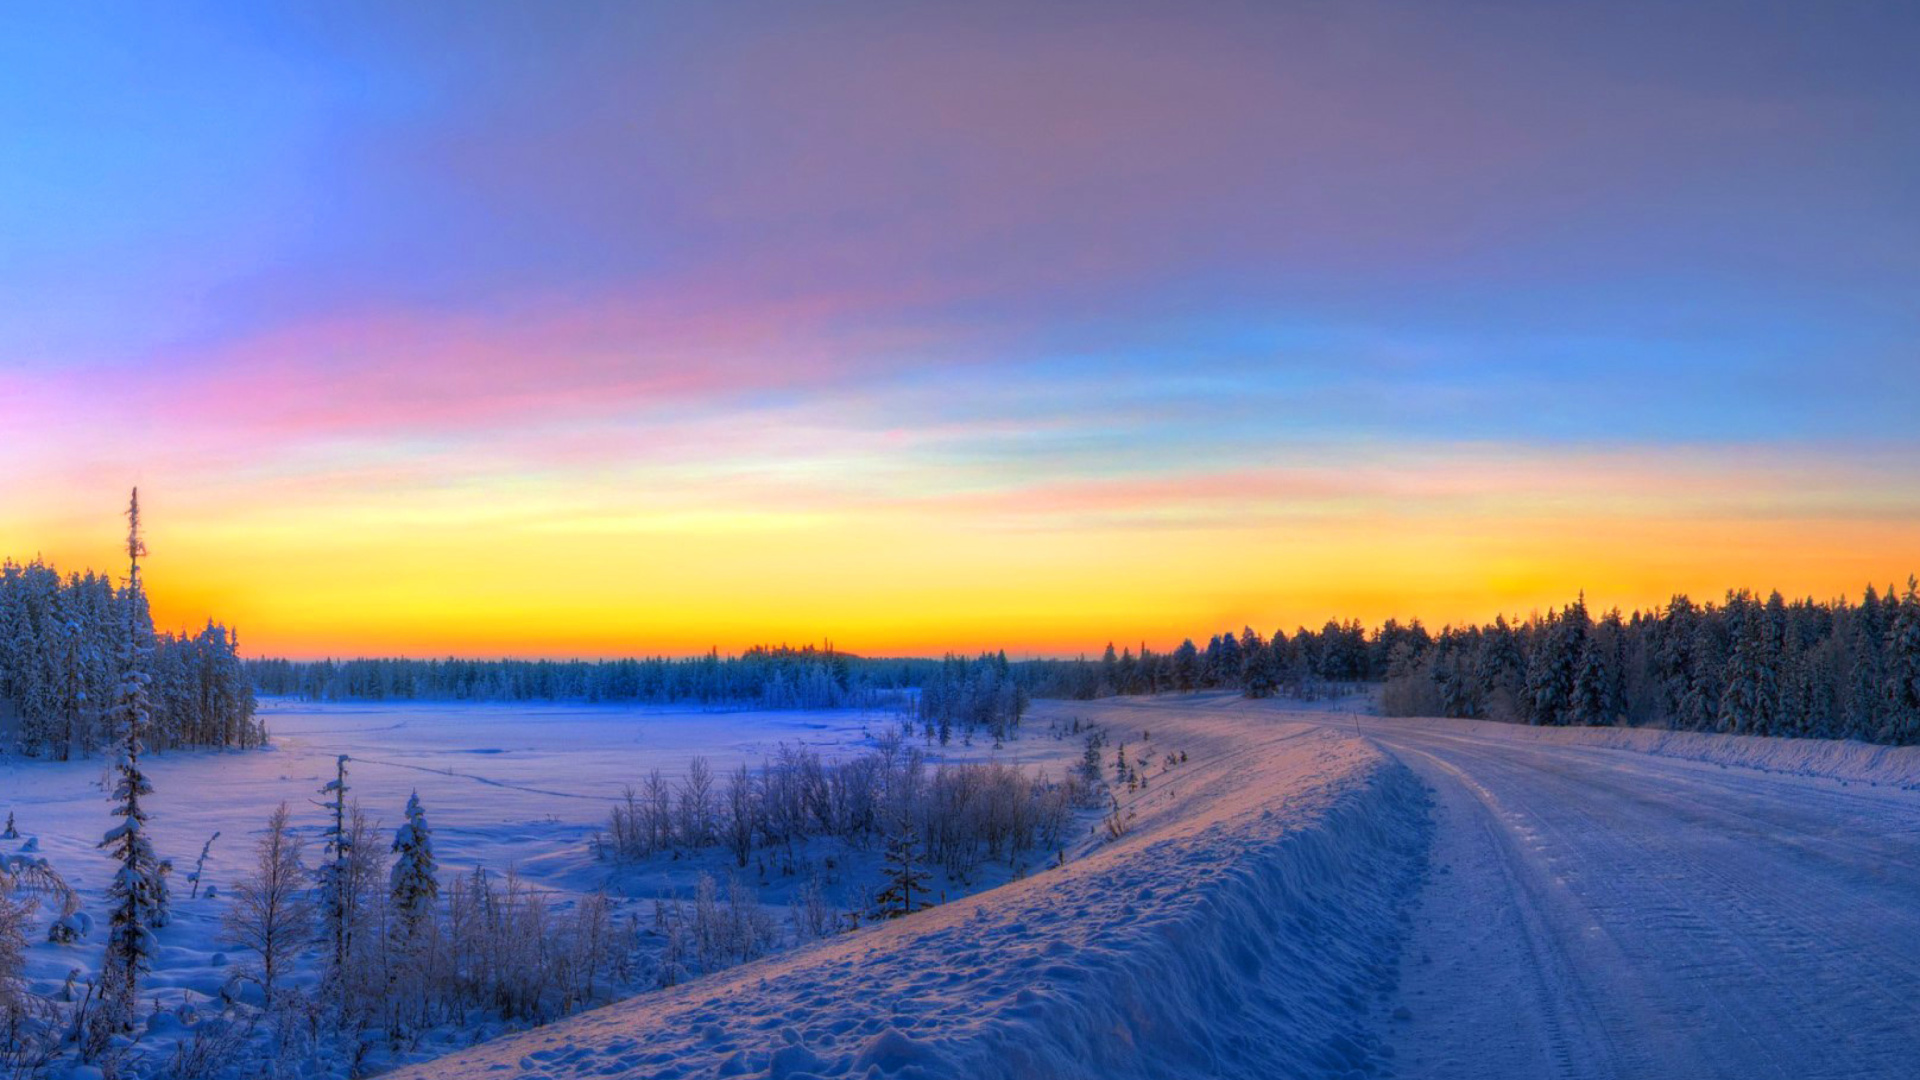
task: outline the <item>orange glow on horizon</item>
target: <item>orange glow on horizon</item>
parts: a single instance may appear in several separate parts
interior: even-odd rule
[[[653,532],[564,528],[552,520],[382,524],[379,511],[168,517],[161,498],[152,498],[146,576],[158,625],[186,629],[212,617],[237,628],[246,655],[341,656],[601,657],[736,652],[755,643],[820,643],[867,655],[921,655],[1003,648],[1015,656],[1096,654],[1107,642],[1167,649],[1182,639],[1252,625],[1264,634],[1339,619],[1419,618],[1432,627],[1558,607],[1583,589],[1595,609],[1659,606],[1677,591],[1705,602],[1739,586],[1824,599],[1903,582],[1920,550],[1920,523],[1896,519],[1532,515],[1522,506],[1464,517],[1380,510],[1237,527],[1217,524],[1124,529],[1011,529],[951,516],[861,510],[835,515],[675,518]],[[37,549],[62,569],[119,569],[109,513]]]

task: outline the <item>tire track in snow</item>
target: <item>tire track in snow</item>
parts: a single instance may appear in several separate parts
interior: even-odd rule
[[[1603,1033],[1624,1051],[1604,1076],[1903,1077],[1915,1076],[1913,1038],[1920,1024],[1920,801],[1899,790],[1858,791],[1750,770],[1727,770],[1633,753],[1447,733],[1388,723],[1370,733],[1433,778],[1477,794],[1517,858],[1502,865],[1521,881],[1481,880],[1480,889],[1529,903],[1542,890],[1564,901],[1547,921],[1580,976],[1556,994],[1591,999]],[[1466,929],[1443,921],[1427,929],[1424,947],[1438,951],[1460,940]],[[1415,1075],[1523,1076],[1527,1071],[1489,1068]],[[1475,1031],[1420,1034],[1470,1048]],[[1489,1009],[1475,1023],[1492,1026],[1497,1010]]]

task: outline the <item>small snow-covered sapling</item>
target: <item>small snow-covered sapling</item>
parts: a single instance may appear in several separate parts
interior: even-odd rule
[[[190,898],[197,898],[202,881],[202,876],[205,862],[209,854],[211,845],[219,836],[220,832],[216,830],[206,842],[196,862],[195,868],[188,877],[193,887],[190,893]]]

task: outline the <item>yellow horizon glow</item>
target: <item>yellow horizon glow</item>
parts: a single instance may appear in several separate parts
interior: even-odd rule
[[[1431,627],[1557,608],[1583,590],[1595,610],[1661,607],[1677,591],[1706,602],[1738,587],[1825,599],[1904,582],[1920,551],[1920,523],[1895,516],[1688,516],[1663,507],[1605,515],[1540,514],[1523,499],[1498,500],[1467,515],[1376,506],[1238,526],[1211,521],[1126,528],[1031,528],[956,515],[865,507],[836,513],[664,514],[647,529],[493,513],[392,518],[383,504],[169,516],[163,498],[147,493],[150,555],[143,570],[159,627],[189,630],[211,617],[238,629],[246,656],[589,657],[734,653],[754,644],[830,642],[855,654],[908,656],[1003,648],[1016,657],[1095,655],[1107,644],[1160,648],[1249,624],[1264,634],[1343,619],[1419,618]],[[65,572],[89,567],[124,574],[113,517],[104,513],[50,532],[34,550]],[[17,546],[19,523],[9,521],[0,538]]]

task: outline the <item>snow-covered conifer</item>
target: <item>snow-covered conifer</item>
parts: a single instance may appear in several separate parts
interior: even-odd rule
[[[132,1021],[139,976],[150,968],[158,946],[151,930],[166,923],[168,904],[164,865],[157,859],[145,833],[147,816],[140,799],[153,791],[139,764],[143,736],[150,718],[145,665],[151,631],[145,621],[138,560],[146,551],[140,537],[137,488],[130,503],[128,545],[130,570],[122,655],[122,686],[115,712],[119,733],[119,751],[113,813],[121,821],[105,835],[99,846],[110,850],[119,867],[109,885],[110,930],[102,973],[104,996],[99,1022],[109,1031],[124,1030]]]
[[[877,894],[875,900],[883,917],[894,919],[925,908],[928,877],[918,852],[918,837],[910,823],[902,822],[888,841],[885,856],[886,887]]]
[[[1910,577],[1904,597],[1887,633],[1884,651],[1887,718],[1883,737],[1888,741],[1905,743],[1920,741],[1920,580]]]
[[[319,805],[332,816],[325,833],[324,861],[318,872],[323,935],[329,949],[329,972],[336,975],[344,969],[351,942],[354,891],[351,877],[353,866],[353,846],[347,825],[347,766],[350,756],[342,754],[336,759],[336,777],[319,789],[324,801]]]
[[[430,828],[416,792],[411,794],[406,809],[406,820],[397,830],[391,849],[395,856],[390,878],[390,895],[397,928],[397,935],[403,943],[410,942],[419,925],[430,915],[439,890]]]

